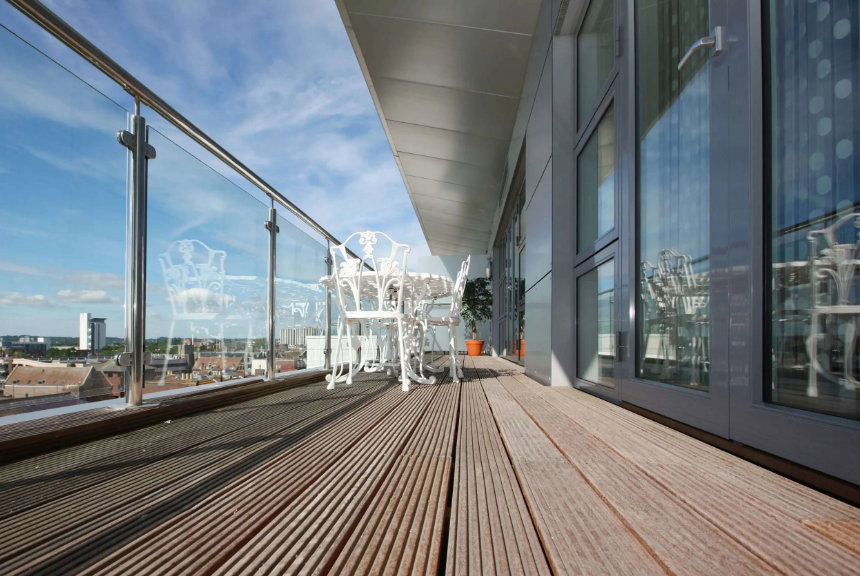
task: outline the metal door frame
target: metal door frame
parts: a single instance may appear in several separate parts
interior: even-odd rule
[[[619,100],[618,108],[624,108],[628,119],[623,137],[619,134],[620,145],[626,148],[623,169],[622,200],[624,204],[623,227],[628,237],[622,240],[622,302],[628,304],[627,324],[621,327],[626,341],[620,388],[620,400],[638,406],[723,437],[729,437],[728,321],[730,300],[728,291],[729,267],[729,207],[724,200],[727,196],[728,145],[730,132],[727,100],[729,64],[727,55],[733,48],[730,44],[723,54],[710,60],[710,192],[710,337],[709,392],[645,380],[636,376],[637,343],[638,277],[637,222],[638,180],[638,138],[637,91],[638,34],[636,16],[637,0],[628,0],[626,14],[625,78],[628,89],[618,92],[626,101]],[[726,9],[728,0],[710,0],[710,27],[726,26]]]

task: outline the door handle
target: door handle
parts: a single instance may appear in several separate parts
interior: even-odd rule
[[[678,64],[678,70],[681,71],[692,57],[694,53],[701,49],[712,47],[711,57],[716,56],[721,54],[724,50],[724,27],[718,26],[712,30],[712,35],[701,38],[694,43],[692,45]]]

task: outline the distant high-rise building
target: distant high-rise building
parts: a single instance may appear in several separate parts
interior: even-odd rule
[[[280,344],[288,346],[297,347],[305,346],[307,336],[314,336],[323,334],[322,328],[312,327],[292,327],[290,328],[282,328],[280,332]]]
[[[80,313],[79,349],[97,352],[106,345],[106,318],[93,318],[90,313]]]

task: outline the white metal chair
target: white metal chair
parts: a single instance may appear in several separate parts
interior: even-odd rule
[[[428,336],[432,329],[435,344],[435,327],[448,327],[449,353],[449,369],[454,382],[459,382],[463,375],[462,368],[458,359],[459,352],[456,331],[456,327],[460,325],[460,309],[470,266],[470,255],[462,263],[453,288],[449,310],[447,315],[443,317],[437,317],[431,316],[432,305],[417,307],[417,320],[423,328],[423,333]],[[423,354],[424,339],[422,339],[422,358]],[[423,370],[423,358],[421,364]]]
[[[403,296],[409,246],[395,242],[386,234],[376,231],[353,233],[342,245],[330,247],[334,271],[334,287],[339,314],[338,327],[338,343],[345,333],[347,338],[352,339],[352,330],[364,326],[367,331],[371,324],[384,327],[390,331],[396,329],[398,336],[405,333],[407,316],[403,308]],[[343,375],[343,366],[340,358],[335,358],[333,372],[329,377],[329,389],[333,389],[336,382],[343,381],[350,385],[353,380],[355,362],[351,346],[348,375]],[[402,338],[397,337],[399,368],[403,391],[409,391],[409,379],[406,363],[408,359]],[[363,247],[361,259],[351,256],[345,246],[356,236]],[[362,353],[363,358],[367,358],[368,354]]]

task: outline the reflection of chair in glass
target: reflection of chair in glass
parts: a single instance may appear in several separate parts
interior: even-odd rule
[[[656,327],[659,338],[657,357],[660,362],[661,379],[669,379],[674,364],[676,375],[683,365],[689,364],[691,369],[690,385],[695,386],[702,384],[700,375],[707,373],[709,368],[709,317],[706,310],[709,302],[709,284],[707,276],[693,272],[692,259],[689,255],[682,255],[673,249],[665,249],[659,252],[657,266],[645,260],[641,266],[642,297],[645,302],[645,315],[642,321],[645,329],[643,347],[647,355],[649,341]]]
[[[176,322],[189,322],[192,336],[204,335],[207,339],[213,337],[207,324],[218,320],[218,331],[217,336],[223,364],[224,350],[224,325],[221,318],[232,298],[224,293],[226,252],[212,249],[198,240],[179,240],[170,245],[167,251],[159,256],[173,315],[171,321],[167,345],[169,351],[173,338]],[[168,355],[164,355],[166,364]]]
[[[404,392],[409,390],[409,380],[403,335],[407,319],[403,309],[404,282],[409,246],[395,242],[383,232],[368,231],[353,234],[341,245],[331,247],[330,252],[333,260],[334,286],[339,313],[338,324],[338,343],[344,335],[351,341],[353,332],[363,325],[368,333],[372,324],[393,335],[396,329],[400,375]],[[330,381],[329,388],[333,388],[336,382],[345,380],[348,385],[352,383],[355,362],[350,346],[349,373],[345,378],[342,374],[343,368],[340,358],[335,358],[333,374],[326,378]],[[363,247],[362,258],[351,257],[345,245],[356,236]],[[377,256],[377,245],[381,240],[380,253],[384,256]],[[340,351],[339,342],[334,350]],[[372,269],[366,270],[366,264]]]
[[[854,281],[858,263],[860,232],[860,214],[851,214],[841,218],[828,228],[809,232],[807,236],[810,243],[809,251],[811,294],[810,326],[807,347],[810,363],[807,397],[818,397],[818,374],[832,377],[848,390],[855,390],[860,384],[855,377],[855,352],[857,329],[857,316],[860,312],[860,305]],[[838,350],[836,345],[830,344],[831,353],[820,353],[819,344],[827,335],[832,343],[842,342],[842,375],[833,374],[832,362],[839,363],[840,357],[830,355]],[[840,326],[844,327],[844,334],[840,339],[839,332]]]

